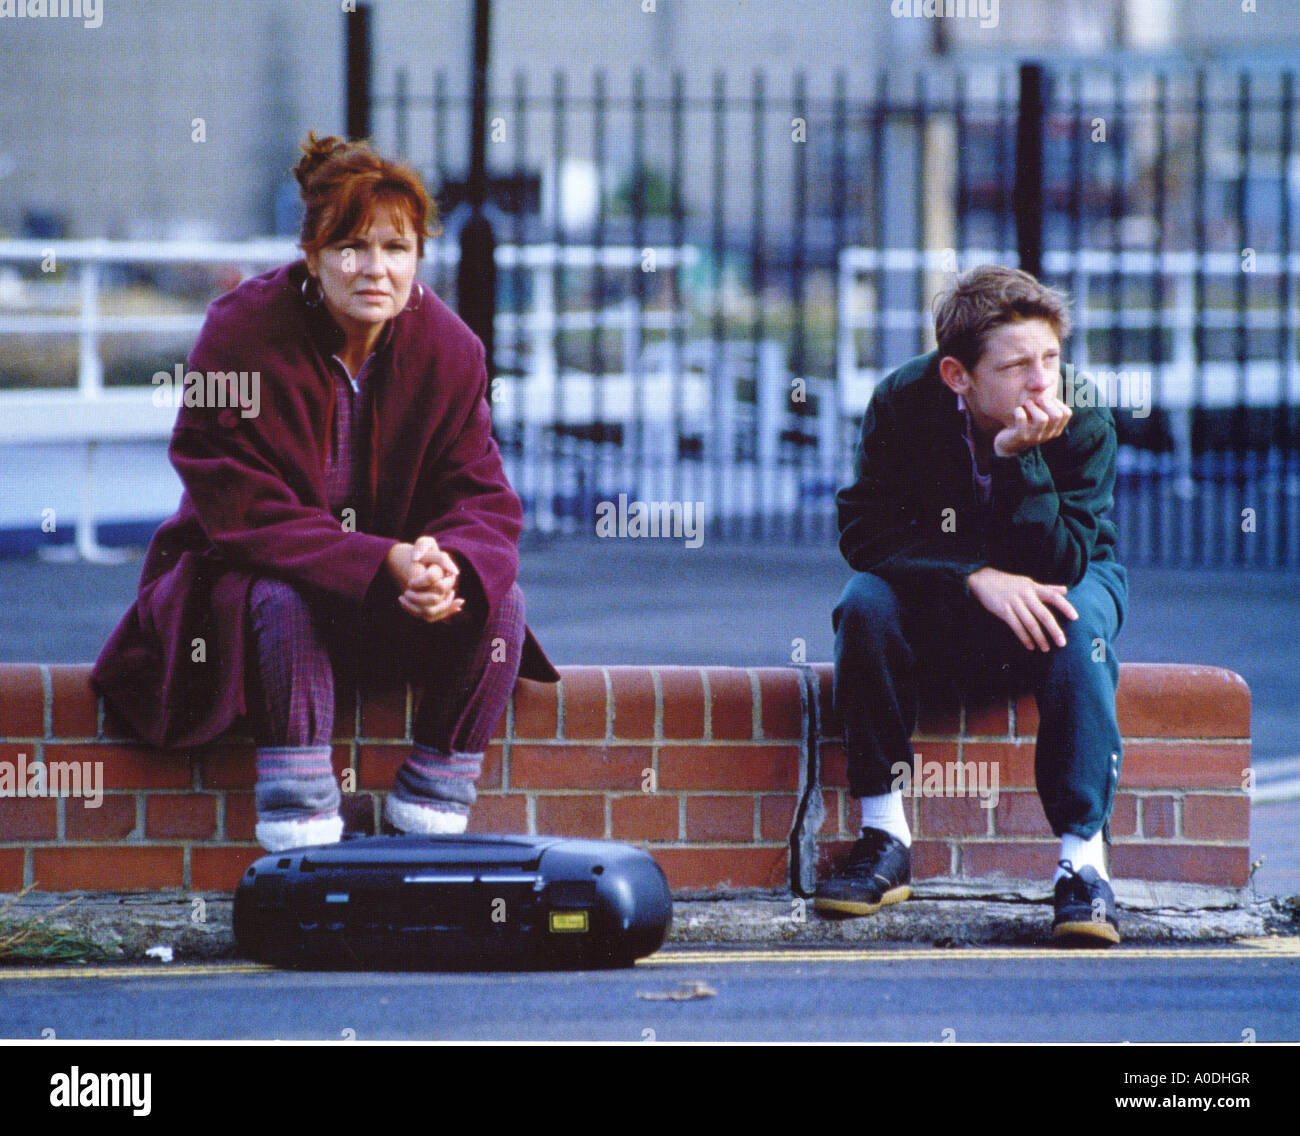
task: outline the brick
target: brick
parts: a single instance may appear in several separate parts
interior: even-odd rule
[[[167,839],[200,840],[212,839],[216,834],[216,797],[210,794],[150,794],[145,801],[145,834],[148,839]]]
[[[656,672],[662,696],[662,734],[665,739],[700,739],[704,738],[705,707],[702,671],[694,667],[661,667]]]
[[[255,838],[256,809],[254,792],[233,792],[225,795],[224,810],[225,814],[224,839],[231,842],[252,842]]]
[[[98,710],[97,699],[90,682],[91,667],[87,665],[53,665],[49,668],[51,679],[52,705],[52,733],[55,738],[95,738],[98,728]]]
[[[68,799],[65,804],[64,833],[68,841],[98,841],[123,842],[136,833],[138,822],[137,796],[133,794],[106,794],[98,807],[90,808],[85,800]]]
[[[716,740],[751,740],[754,736],[754,696],[750,676],[747,670],[725,667],[707,667],[705,672],[710,694],[711,720],[711,736]]]
[[[972,696],[966,700],[966,713],[965,736],[1005,737],[1009,735],[1010,729],[1009,703],[1006,697],[985,695],[978,697]]]
[[[134,790],[141,789],[190,788],[192,780],[191,763],[185,757],[145,747],[109,744],[68,744],[50,743],[45,746],[45,761],[102,762],[102,789]]]
[[[788,847],[714,848],[703,849],[653,847],[652,854],[663,869],[673,890],[687,890],[746,888],[785,889],[789,881]]]
[[[614,703],[613,722],[613,737],[627,739],[651,739],[655,738],[656,698],[653,674],[648,668],[616,666],[608,669]]]
[[[969,878],[980,878],[996,876],[1018,879],[1050,881],[1056,867],[1060,842],[1052,841],[1043,843],[971,842],[963,844],[960,851],[962,875]]]
[[[1142,812],[1142,830],[1144,835],[1149,838],[1173,839],[1178,835],[1177,828],[1176,801],[1172,796],[1160,795],[1143,797],[1141,806]]]
[[[0,842],[13,843],[24,841],[51,841],[57,839],[57,821],[58,801],[51,797],[7,797],[0,797]]]
[[[1245,841],[1249,838],[1250,800],[1244,796],[1231,796],[1188,794],[1183,801],[1183,837],[1190,840],[1200,839]]]
[[[565,739],[584,740],[606,739],[607,734],[607,699],[604,668],[594,667],[566,667],[562,672],[563,727]]]
[[[659,789],[675,791],[680,789],[753,791],[774,790],[797,790],[799,777],[799,749],[795,746],[714,745],[701,747],[681,746],[664,746],[659,749]]]
[[[964,742],[962,748],[963,760],[968,763],[997,762],[1000,791],[1018,788],[1035,788],[1034,761],[1035,744],[1031,741],[1018,740],[1009,742]]]
[[[482,771],[476,783],[476,787],[480,791],[502,790],[504,783],[503,776],[503,765],[504,759],[502,742],[491,742],[485,750]]]
[[[195,847],[191,853],[191,889],[198,891],[218,891],[233,892],[248,867],[266,853],[258,846],[217,846],[213,847]]]
[[[838,741],[823,741],[819,742],[819,759],[820,783],[825,787],[848,789],[847,765],[847,755],[842,743]]]
[[[352,743],[345,742],[331,746],[331,767],[336,779],[341,779],[346,771],[352,767],[352,754],[353,748]]]
[[[611,838],[617,840],[633,840],[666,842],[678,840],[679,831],[679,797],[655,792],[614,797],[611,802]]]
[[[645,770],[653,766],[653,751],[650,746],[536,745],[517,743],[511,749],[511,788],[571,789],[641,789]]]
[[[994,831],[1000,836],[1042,836],[1049,837],[1053,835],[1037,793],[1001,793],[994,814]]]
[[[29,765],[34,758],[35,746],[33,742],[16,742],[10,743],[0,742],[0,768],[9,767],[6,772],[7,776],[11,776],[16,780],[19,772],[18,765],[25,763]]]
[[[205,790],[239,789],[251,789],[256,781],[256,761],[255,748],[251,746],[216,745],[203,751],[200,757],[201,785]]]
[[[695,794],[686,797],[686,841],[702,843],[742,842],[750,843],[754,842],[754,818],[755,798],[751,796],[708,796]]]
[[[524,834],[527,830],[527,797],[522,794],[484,794],[479,796],[471,812],[468,827],[468,832],[484,834]]]
[[[1124,843],[1115,845],[1112,851],[1111,874],[1116,878],[1181,881],[1239,888],[1247,884],[1249,877],[1249,850],[1244,846],[1189,844],[1163,844]]]
[[[1248,742],[1206,743],[1175,741],[1125,742],[1122,760],[1121,782],[1128,788],[1168,788],[1181,789],[1214,788],[1241,790],[1245,782],[1246,771],[1250,768],[1250,746]]]
[[[802,742],[804,735],[803,714],[803,677],[799,672],[788,668],[759,668],[756,672],[759,681],[762,738],[772,740],[787,740]]]
[[[913,840],[910,848],[913,879],[928,879],[953,875],[951,845],[943,840]]]
[[[362,737],[387,740],[404,740],[409,739],[407,709],[408,688],[406,684],[399,682],[363,689],[361,693],[361,704],[360,733]]]
[[[558,708],[559,684],[519,679],[514,691],[514,714],[513,735],[514,739],[555,739],[558,735]]]
[[[818,833],[828,836],[836,836],[842,832],[843,818],[845,810],[844,801],[844,795],[841,791],[823,789],[824,820]]]
[[[118,847],[102,846],[90,847],[37,848],[33,850],[33,878],[41,891],[147,890],[183,887],[183,848],[160,846]]]
[[[22,890],[24,883],[24,851],[20,849],[0,849],[0,892],[16,892]]]
[[[0,667],[0,737],[13,738],[36,738],[44,735],[44,698],[40,668],[37,664],[2,663]]]
[[[1123,737],[1156,737],[1171,736],[1199,739],[1215,737],[1249,738],[1250,734],[1250,692],[1244,680],[1233,672],[1215,667],[1166,664],[1124,664],[1121,669],[1121,679],[1117,694],[1117,711]]]
[[[905,790],[910,789],[917,798],[938,788],[938,778],[942,778],[945,789],[950,782],[956,788],[969,784],[973,789],[977,783],[972,779],[969,783],[964,779],[978,777],[982,771],[976,766],[961,774],[962,780],[958,782],[955,768],[950,773],[950,767],[956,767],[958,756],[958,744],[950,741],[918,741],[913,742],[913,765],[910,778],[906,777],[901,769],[890,769],[891,784]],[[985,768],[982,775],[991,779],[992,772]]]
[[[1039,718],[1035,695],[1031,694],[1018,696],[1015,706],[1016,723],[1015,728],[1017,737],[1036,737],[1039,727]]]
[[[410,745],[405,743],[388,744],[368,742],[359,744],[359,750],[356,789],[361,790],[372,790],[387,791],[392,788],[396,774],[412,750]]]
[[[1137,811],[1138,798],[1133,794],[1120,791],[1116,794],[1110,819],[1110,828],[1112,839],[1136,835]]]
[[[759,802],[760,838],[764,841],[778,841],[788,839],[792,831],[798,804],[798,797],[792,794],[764,795]]]
[[[541,834],[577,837],[605,838],[605,805],[603,797],[587,795],[555,796],[537,795],[535,803],[535,813],[537,832]]]
[[[984,807],[979,799],[972,797],[942,797],[922,796],[916,801],[919,820],[916,830],[918,835],[936,837],[983,836],[988,833],[989,809]]]

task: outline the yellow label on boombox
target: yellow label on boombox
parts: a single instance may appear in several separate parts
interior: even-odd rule
[[[549,915],[549,924],[551,932],[586,932],[589,928],[587,911],[551,911]]]

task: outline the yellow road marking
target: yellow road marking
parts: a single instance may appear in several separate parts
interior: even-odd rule
[[[1094,949],[1066,949],[1049,947],[861,948],[822,947],[818,948],[706,949],[666,949],[638,961],[638,967],[758,963],[819,963],[937,961],[1033,961],[1069,959],[1110,960],[1155,959],[1212,960],[1266,958],[1300,958],[1300,938],[1261,938],[1242,940],[1233,945],[1201,948],[1192,946]],[[0,967],[0,980],[18,980],[165,977],[199,977],[282,972],[275,967],[253,963],[230,963],[21,967]]]
[[[985,961],[1067,959],[1244,959],[1264,957],[1300,958],[1300,939],[1251,939],[1230,946],[1126,948],[1121,946],[1104,949],[1074,949],[1054,947],[1022,947],[894,948],[856,949],[852,948],[723,950],[664,950],[639,961],[638,965],[699,965],[708,963],[781,962],[841,962],[981,960]]]
[[[191,977],[217,975],[273,972],[275,968],[261,964],[247,963],[225,964],[177,964],[127,965],[20,967],[0,967],[0,980],[23,980],[57,978],[124,978],[147,977]]]

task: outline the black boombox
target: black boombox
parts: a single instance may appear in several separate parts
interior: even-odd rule
[[[662,945],[672,918],[671,894],[662,869],[649,854],[624,843],[551,837],[465,836],[376,836],[264,855],[248,868],[235,891],[233,916],[235,940],[245,957],[282,966],[446,967],[463,968],[500,967],[628,966]]]

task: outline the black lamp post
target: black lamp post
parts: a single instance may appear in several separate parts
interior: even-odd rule
[[[490,33],[490,0],[474,0],[473,81],[471,127],[471,161],[466,193],[472,211],[460,234],[460,256],[457,280],[458,313],[485,344],[489,380],[494,373],[494,321],[497,293],[497,273],[495,261],[495,241],[490,222],[484,210],[487,193],[486,150],[487,87]]]

